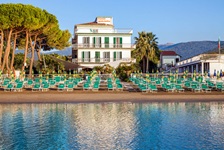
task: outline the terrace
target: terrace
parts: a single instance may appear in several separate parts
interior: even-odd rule
[[[104,49],[108,49],[108,48],[110,49],[117,48],[115,49],[120,48],[129,48],[127,49],[133,48],[133,49],[135,48],[134,44],[129,43],[117,44],[108,44],[106,43],[96,44],[84,43],[86,44],[81,43],[79,44],[72,44],[74,50],[75,49],[83,49],[81,48],[86,49],[100,49],[100,48]]]
[[[112,34],[110,33],[115,34],[132,34],[133,32],[133,30],[131,29],[118,29],[110,28],[112,29],[104,28],[93,29],[89,28],[78,28],[80,29],[75,29],[75,33],[78,34],[88,33],[89,34],[93,33],[94,34],[100,33],[101,34],[105,34],[109,33]]]

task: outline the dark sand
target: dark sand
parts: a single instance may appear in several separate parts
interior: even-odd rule
[[[118,91],[100,91],[96,92],[88,91],[77,91],[69,92],[65,91],[61,92],[55,91],[39,92],[41,91],[35,92],[30,91],[16,92],[6,92],[0,91],[0,103],[77,103],[100,102],[201,102],[224,101],[224,93],[219,92],[215,91],[210,93],[194,93],[190,91],[182,93],[166,93],[168,92],[149,93],[133,92],[123,91],[124,92]]]

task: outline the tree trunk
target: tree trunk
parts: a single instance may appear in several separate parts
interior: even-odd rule
[[[4,57],[2,65],[2,68],[0,69],[4,70],[6,65],[7,72],[8,70],[9,72],[10,67],[9,69],[8,63],[8,59],[10,51],[11,43],[11,39],[12,31],[14,30],[10,29],[7,40],[7,45],[5,50]]]
[[[41,48],[42,48],[40,43],[42,42],[39,42],[39,49],[36,50],[37,52],[38,59],[41,63],[42,61],[42,59],[40,53],[41,52]]]
[[[146,73],[150,72],[149,71],[149,60],[146,56]]]
[[[146,68],[145,57],[143,57],[142,62],[142,72],[145,73],[146,69],[145,71]]]
[[[37,35],[35,35],[34,40],[33,42],[31,36],[30,39],[31,51],[32,49],[31,54],[30,66],[29,71],[29,77],[33,76],[32,75],[33,66],[34,58],[35,48]]]
[[[42,59],[40,53],[41,49],[40,47],[37,51],[38,60],[42,62]]]
[[[14,61],[15,51],[16,47],[17,33],[15,33],[14,41],[13,50],[12,54],[11,63],[10,69],[12,70],[13,69]]]
[[[3,30],[0,30],[1,32],[1,39],[0,52],[0,69],[2,65],[2,56],[4,43],[4,34]]]
[[[23,65],[21,71],[24,71],[26,64],[27,66],[26,62],[28,50],[29,37],[29,33],[30,32],[26,31],[26,43],[24,53],[24,58]]]

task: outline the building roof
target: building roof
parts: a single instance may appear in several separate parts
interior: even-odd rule
[[[78,24],[75,26],[80,25],[100,25],[103,26],[101,25],[106,26],[114,26],[110,24],[100,23],[98,23],[94,21],[95,22],[90,22],[86,23]]]
[[[105,17],[107,16],[103,17],[102,16],[100,17],[96,17],[95,21],[91,22],[84,23],[78,24],[75,26],[79,25],[77,26],[82,25],[89,25],[93,26],[91,25],[109,26],[113,27],[113,18],[111,17]]]
[[[51,57],[57,61],[63,64],[66,71],[80,68],[86,68],[84,67],[79,65],[71,62],[60,59],[53,56],[49,56]]]
[[[175,51],[162,51],[161,54],[163,56],[174,56],[178,55],[178,53],[177,55]]]

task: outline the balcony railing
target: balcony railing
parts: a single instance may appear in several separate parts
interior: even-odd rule
[[[76,49],[85,48],[89,49],[93,49],[98,48],[96,49],[101,48],[117,48],[115,49],[120,48],[134,48],[134,45],[129,43],[119,44],[108,44],[104,43],[100,44],[91,44],[85,43],[87,44],[73,44],[73,48]]]
[[[116,61],[120,61],[119,60],[123,62],[128,62],[132,61],[132,58],[75,58],[77,59],[72,59],[72,62],[77,63],[104,63]]]
[[[133,30],[131,29],[109,29],[111,28],[107,29],[103,28],[98,29],[84,28],[86,29],[81,28],[83,29],[77,29],[75,30],[75,34],[78,33],[95,33],[93,34],[100,33],[113,33],[128,34],[132,34],[133,32]]]

